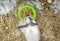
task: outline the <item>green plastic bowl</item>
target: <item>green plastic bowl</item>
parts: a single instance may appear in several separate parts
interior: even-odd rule
[[[32,13],[32,19],[35,19],[36,17],[36,11],[34,7],[34,6],[27,4],[23,4],[25,5],[20,6],[18,10],[18,16],[21,21],[23,21],[25,19],[21,16],[23,15],[22,12],[24,9],[29,8],[31,9]]]

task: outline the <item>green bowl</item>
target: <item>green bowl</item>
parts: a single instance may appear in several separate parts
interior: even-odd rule
[[[35,19],[36,17],[36,9],[34,8],[35,7],[29,4],[25,4],[21,6],[20,6],[18,10],[18,16],[21,21],[23,21],[25,19],[21,16],[23,15],[22,12],[24,9],[29,8],[31,9],[32,13],[32,19]]]

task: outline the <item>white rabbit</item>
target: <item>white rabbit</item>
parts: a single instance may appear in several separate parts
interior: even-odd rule
[[[33,19],[29,16],[28,15],[25,19],[26,24],[19,27],[24,34],[26,39],[26,41],[39,41],[40,39],[40,32],[38,26],[35,21],[36,20],[31,20]]]

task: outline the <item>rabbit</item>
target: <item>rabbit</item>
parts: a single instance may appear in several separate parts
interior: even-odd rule
[[[40,41],[40,35],[41,35],[37,24],[36,24],[35,20],[30,17],[31,16],[26,16],[25,20],[26,24],[18,27],[20,29],[22,29],[20,30],[24,33],[26,40],[27,41]]]

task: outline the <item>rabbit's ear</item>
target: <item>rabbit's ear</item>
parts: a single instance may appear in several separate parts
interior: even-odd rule
[[[30,16],[26,16],[25,21],[27,24],[30,24],[31,22]]]
[[[33,19],[32,19],[31,15],[29,18],[32,23],[36,23],[37,22]]]
[[[25,20],[27,24],[33,23],[37,23],[36,22],[34,19],[33,20],[31,16],[26,16]]]
[[[35,23],[37,22],[33,19],[32,22]]]

